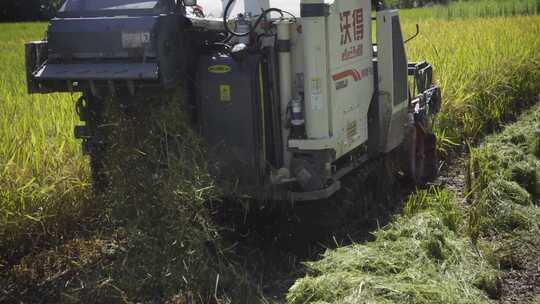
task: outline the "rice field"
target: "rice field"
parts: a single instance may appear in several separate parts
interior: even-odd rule
[[[13,250],[13,243],[25,234],[41,235],[45,238],[57,237],[54,224],[49,231],[51,235],[42,235],[43,222],[76,221],[82,206],[82,202],[88,185],[88,166],[86,160],[81,156],[79,145],[73,137],[73,129],[79,120],[74,109],[74,96],[56,94],[52,95],[32,96],[26,94],[24,67],[24,42],[41,39],[47,26],[41,23],[27,23],[25,24],[0,24],[0,59],[3,65],[0,69],[0,186],[0,247],[3,253]],[[64,215],[68,216],[63,220],[58,219]]]
[[[456,20],[471,18],[481,18],[506,17],[528,15],[536,15],[540,13],[540,2],[536,0],[478,0],[476,1],[453,1],[446,5],[436,5],[429,7],[410,9],[405,9],[401,11],[401,15],[410,21],[421,22],[427,19]]]
[[[440,149],[443,153],[467,140],[476,140],[486,133],[496,130],[502,122],[509,120],[524,106],[531,103],[539,90],[540,68],[540,20],[538,16],[483,18],[447,21],[435,19],[420,23],[420,35],[407,46],[408,56],[411,61],[425,59],[433,64],[438,84],[442,87],[443,95],[442,112],[435,127],[441,142]],[[413,24],[405,21],[404,33],[414,34]]]
[[[0,24],[0,126],[0,270],[9,263],[11,258],[29,253],[33,246],[63,244],[64,238],[85,233],[77,231],[84,218],[94,215],[90,210],[100,205],[91,201],[88,162],[80,153],[80,143],[73,138],[73,129],[79,122],[73,105],[78,96],[62,95],[26,95],[23,46],[25,42],[42,38],[47,25],[42,23],[22,23],[18,24]],[[540,90],[540,16],[533,15],[538,13],[538,1],[517,1],[496,5],[484,0],[474,4],[455,3],[447,7],[427,8],[403,11],[402,20],[405,38],[415,32],[415,23],[419,23],[421,31],[419,36],[407,45],[409,61],[426,59],[434,65],[437,83],[442,86],[444,105],[434,128],[441,141],[438,149],[445,155],[467,142],[475,142],[486,134],[499,130],[504,122],[514,119],[523,108],[532,104]],[[421,237],[407,250],[424,254],[423,246],[433,246],[432,233],[450,239],[451,248],[438,248],[453,262],[449,264],[451,284],[444,286],[446,277],[440,277],[437,263],[430,265],[432,288],[444,287],[451,293],[460,294],[462,279],[458,274],[464,265],[458,263],[456,256],[465,256],[467,265],[478,265],[465,248],[466,241],[446,224],[433,223],[425,219],[426,239]],[[212,186],[209,181],[188,175],[189,190],[174,192],[174,201],[201,203],[206,188]],[[212,229],[207,229],[204,217],[199,208],[194,208],[199,225],[187,232],[198,237],[202,234],[204,241],[195,241],[194,252],[208,253],[198,245],[216,237]],[[407,233],[410,223],[406,217],[379,234],[381,239],[394,238],[393,234],[410,237]],[[289,295],[289,303],[305,303],[309,301],[298,286]],[[405,293],[422,295],[424,291],[405,286],[389,286]],[[493,268],[483,265],[479,272],[463,274],[470,278],[480,274],[490,276]],[[483,294],[475,290],[470,295],[471,303],[487,301]],[[202,259],[193,258],[185,263],[189,266],[198,265]],[[369,252],[386,251],[378,244],[373,244]],[[208,283],[205,277],[201,288],[215,284],[215,276]],[[131,293],[118,292],[120,298],[140,292],[136,290]],[[112,276],[114,271],[104,267],[103,271]],[[335,266],[321,264],[313,267],[331,268]],[[334,292],[341,292],[333,286],[326,287]],[[237,270],[229,270],[239,276],[243,276]],[[426,296],[426,301],[439,299]],[[386,280],[384,272],[379,279]],[[372,267],[368,264],[361,267]]]

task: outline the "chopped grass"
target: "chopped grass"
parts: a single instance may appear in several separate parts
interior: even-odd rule
[[[482,288],[497,294],[498,275],[494,268],[476,253],[468,240],[453,231],[453,227],[447,225],[443,219],[446,215],[443,210],[431,209],[427,211],[416,208],[419,197],[408,202],[416,207],[409,206],[407,214],[399,217],[390,225],[374,233],[376,237],[375,241],[327,251],[321,261],[305,263],[308,270],[307,276],[296,282],[287,295],[288,303],[468,303],[490,303]],[[410,213],[416,209],[420,213]],[[448,192],[443,196],[452,196]],[[453,207],[457,212],[460,208]],[[451,204],[457,204],[452,200]]]
[[[490,137],[480,148],[472,149],[470,158],[471,184],[470,188],[474,190],[473,194],[474,202],[471,214],[472,218],[471,225],[472,235],[487,236],[501,232],[530,231],[539,233],[540,221],[538,204],[540,184],[540,161],[534,152],[535,141],[537,137],[537,130],[540,126],[540,116],[538,106],[534,110],[517,123],[506,128],[503,133]]]
[[[420,190],[410,197],[404,207],[403,214],[405,215],[412,216],[420,212],[430,212],[435,216],[439,216],[445,225],[451,230],[455,232],[459,232],[459,229],[462,228],[464,220],[463,213],[455,201],[455,197],[451,192],[434,188],[427,190]]]

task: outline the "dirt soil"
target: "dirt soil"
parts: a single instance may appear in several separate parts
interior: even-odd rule
[[[503,293],[500,303],[505,304],[510,304],[527,303],[536,304],[540,303],[540,257],[536,257],[535,261],[532,262],[527,269],[515,269],[506,273],[503,279],[502,293]]]

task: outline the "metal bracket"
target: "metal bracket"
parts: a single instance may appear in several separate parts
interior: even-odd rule
[[[335,138],[325,138],[323,139],[297,139],[289,140],[289,148],[294,148],[302,150],[320,150],[333,149],[335,146]]]
[[[288,194],[290,202],[313,201],[328,198],[334,194],[341,189],[341,183],[338,181],[334,181],[330,186],[324,189],[316,191],[308,192],[289,192]]]

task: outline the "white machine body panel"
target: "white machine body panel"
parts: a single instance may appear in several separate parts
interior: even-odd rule
[[[303,58],[304,97],[305,105],[306,130],[310,148],[316,147],[317,140],[321,143],[320,149],[328,149],[327,143],[333,141],[337,159],[368,141],[368,110],[374,93],[372,40],[371,33],[371,0],[345,0],[329,1],[305,0],[301,3],[320,4],[325,3],[329,5],[329,16],[311,17],[303,17],[298,21],[301,25],[301,34],[292,34],[292,48],[293,58]],[[301,141],[294,140],[294,147],[303,149]],[[296,66],[293,79],[297,80],[300,74]]]
[[[371,27],[371,0],[340,0],[333,3],[330,7],[330,14],[328,18],[329,66],[329,72],[331,76],[329,80],[331,110],[331,124],[336,143],[336,153],[338,158],[368,141],[368,113],[374,90]]]

